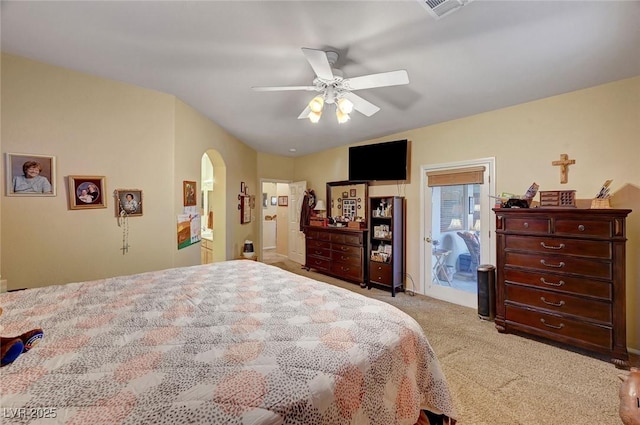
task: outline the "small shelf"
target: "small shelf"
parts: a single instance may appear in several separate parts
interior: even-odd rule
[[[368,283],[369,289],[374,285],[390,289],[394,297],[397,290],[402,290],[404,275],[404,198],[395,196],[369,197],[369,270]]]

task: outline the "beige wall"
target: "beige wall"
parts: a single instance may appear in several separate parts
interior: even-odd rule
[[[627,319],[629,346],[640,350],[640,307],[640,251],[640,168],[637,163],[640,156],[640,77],[629,79],[440,124],[413,130],[362,143],[394,140],[407,138],[412,141],[410,183],[402,186],[377,184],[370,187],[370,196],[395,194],[405,196],[407,200],[407,271],[417,283],[420,278],[420,203],[421,199],[420,166],[491,157],[496,157],[496,188],[498,192],[524,193],[534,180],[540,185],[540,190],[574,189],[578,198],[591,198],[606,179],[613,179],[612,188],[616,192],[612,201],[613,207],[634,209],[627,220]],[[296,159],[294,179],[309,181],[309,187],[320,188],[328,181],[346,180],[348,173],[348,147],[341,147]],[[560,153],[566,153],[577,162],[569,168],[569,182],[561,186],[559,168],[551,165],[552,161],[559,159]],[[325,198],[324,190],[317,191],[319,198]]]
[[[176,216],[182,209],[182,180],[199,180],[201,155],[209,148],[218,150],[227,166],[226,215],[231,218],[226,221],[228,239],[226,249],[229,259],[245,239],[254,237],[256,224],[240,225],[237,209],[237,196],[241,180],[248,183],[252,194],[256,194],[256,153],[184,103],[170,95],[2,54],[1,152],[49,154],[57,157],[57,197],[1,197],[1,272],[10,289],[34,287],[100,278],[184,265],[200,264],[200,244],[177,251]],[[107,209],[68,210],[67,184],[68,175],[106,175]],[[143,191],[144,216],[129,218],[129,253],[122,255],[122,229],[117,224],[112,193],[114,189],[139,189]]]

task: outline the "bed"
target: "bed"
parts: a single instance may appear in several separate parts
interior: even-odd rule
[[[414,424],[423,409],[456,420],[451,395],[434,352],[417,322],[391,305],[269,265],[253,261],[239,260],[151,272],[0,294],[2,336],[13,336],[34,328],[43,328],[45,336],[37,346],[0,370],[0,406],[6,423],[67,423],[178,424],[182,423],[263,425],[290,424],[381,424]]]

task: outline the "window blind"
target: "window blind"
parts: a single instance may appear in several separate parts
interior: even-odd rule
[[[475,167],[469,167],[465,168],[431,171],[427,172],[428,182],[428,187],[441,186],[461,185],[468,184],[484,184],[483,180],[485,168],[484,166],[479,166]]]

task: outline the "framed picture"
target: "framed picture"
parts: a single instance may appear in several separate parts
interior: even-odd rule
[[[246,187],[245,182],[241,182],[241,186],[240,193],[244,194],[246,189]]]
[[[344,191],[343,193],[342,191],[342,198],[347,198],[349,196],[348,192]]]
[[[55,156],[35,154],[27,154],[7,153],[5,166],[6,174],[6,196],[56,196],[57,191],[56,182],[56,160]]]
[[[263,194],[263,206],[264,208],[268,207],[267,199],[268,197],[267,193],[263,193],[262,196]]]
[[[85,209],[106,208],[107,201],[105,180],[105,176],[68,176],[69,196],[69,208],[73,210],[80,209]]]
[[[240,201],[238,207],[240,211],[240,220],[241,224],[245,224],[251,222],[251,203],[250,196],[240,195],[238,197]]]
[[[115,203],[115,213],[117,217],[122,215],[131,217],[134,216],[143,216],[143,195],[142,190],[136,189],[118,189],[114,191]]]
[[[277,205],[277,198],[276,196],[272,196],[271,199],[271,205],[273,206]]]
[[[183,206],[193,206],[197,205],[196,188],[196,181],[183,181]]]
[[[351,198],[355,198],[357,195],[356,189],[354,188],[352,189],[350,189],[350,196]]]
[[[288,196],[278,196],[278,206],[288,206]]]

